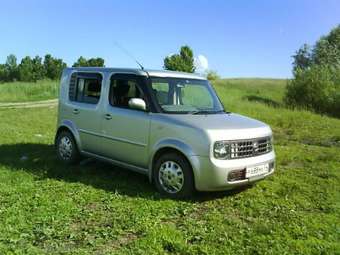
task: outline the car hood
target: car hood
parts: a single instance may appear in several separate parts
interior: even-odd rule
[[[199,114],[195,115],[189,114],[167,114],[166,117],[169,121],[178,125],[189,126],[193,128],[202,130],[207,133],[209,137],[213,140],[233,140],[254,138],[266,136],[269,136],[273,133],[268,125],[260,121],[234,113],[226,114]]]

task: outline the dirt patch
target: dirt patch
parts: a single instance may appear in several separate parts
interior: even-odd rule
[[[24,108],[28,108],[45,107],[56,106],[58,103],[58,99],[54,99],[50,100],[38,101],[31,102],[27,102],[9,103],[0,103],[0,109],[7,109]]]

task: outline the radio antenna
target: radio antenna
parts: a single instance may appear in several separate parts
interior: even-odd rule
[[[127,50],[117,42],[114,42],[117,47],[122,51],[129,57],[135,61],[140,67],[144,72],[144,68],[142,64]]]

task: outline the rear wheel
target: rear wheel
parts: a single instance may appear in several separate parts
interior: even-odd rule
[[[80,155],[78,150],[77,145],[73,136],[69,131],[63,131],[58,134],[56,141],[56,146],[57,156],[59,160],[65,164],[71,165],[74,164],[78,163],[80,159]]]
[[[193,194],[194,190],[194,181],[191,167],[187,160],[182,156],[176,153],[169,153],[161,156],[156,162],[154,166],[154,181],[156,186],[160,193],[169,197],[174,198],[188,198]]]

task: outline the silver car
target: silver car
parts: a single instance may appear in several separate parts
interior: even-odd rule
[[[79,162],[81,156],[93,157],[147,175],[161,193],[173,198],[189,197],[195,190],[204,191],[226,190],[260,180],[273,173],[275,157],[272,142],[272,132],[269,126],[259,121],[234,113],[226,112],[212,87],[206,79],[197,75],[179,72],[108,68],[67,68],[62,72],[57,131],[55,141],[58,158],[65,163],[72,164]]]

